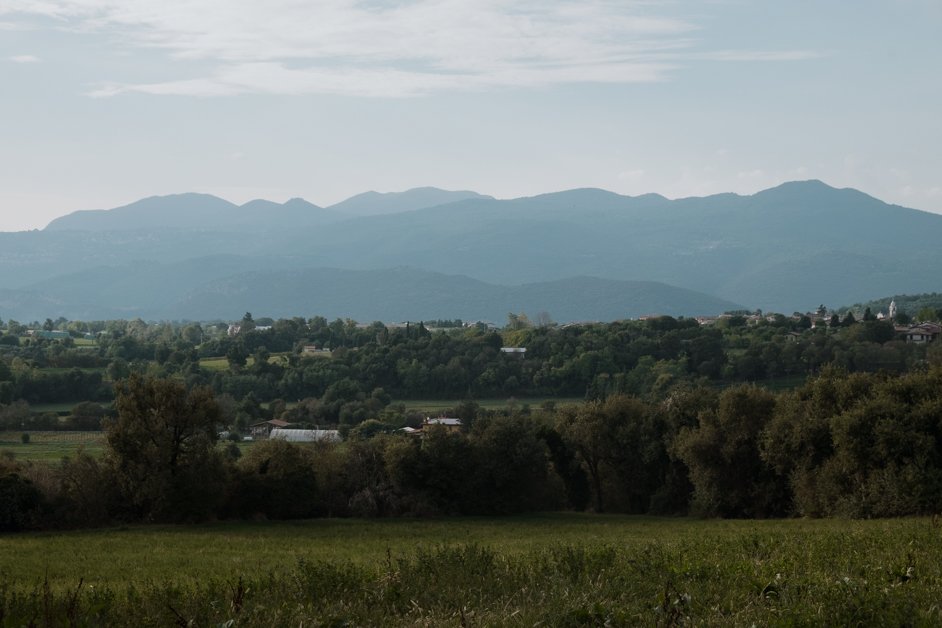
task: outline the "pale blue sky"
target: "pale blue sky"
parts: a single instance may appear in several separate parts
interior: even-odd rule
[[[279,201],[298,196],[324,206],[365,190],[396,191],[423,185],[472,190],[505,198],[591,185],[630,195],[657,192],[672,198],[729,191],[751,193],[789,180],[817,178],[839,187],[855,187],[887,201],[942,213],[942,2],[934,0],[699,1],[417,0],[0,0],[0,230],[41,228],[54,217],[79,209],[115,207],[149,195],[193,191],[213,193],[238,203],[261,197]]]

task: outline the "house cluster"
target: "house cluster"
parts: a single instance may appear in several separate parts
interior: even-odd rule
[[[942,333],[942,325],[934,322],[923,322],[918,324],[908,325],[894,325],[895,332],[900,340],[916,344],[927,344],[937,340]],[[806,316],[811,322],[811,328],[826,327],[831,325],[831,314],[822,307],[818,311],[802,315],[798,313],[793,314],[790,319],[796,322]],[[763,321],[776,322],[783,319],[781,314],[764,314],[757,312],[749,315],[741,315],[748,325],[754,325]],[[898,314],[898,308],[894,300],[890,302],[887,312],[878,312],[875,316],[876,320],[883,321],[892,321],[896,319]],[[697,322],[701,325],[711,325],[721,320],[733,318],[734,314],[724,314],[719,316],[708,316],[696,317]],[[789,340],[795,341],[803,335],[793,331],[786,334]]]
[[[255,440],[281,440],[304,443],[321,442],[336,443],[342,440],[339,430],[293,428],[291,423],[278,419],[272,419],[254,424],[250,426],[248,439]],[[438,417],[426,417],[419,428],[405,427],[396,431],[420,437],[431,427],[440,427],[449,432],[458,432],[462,430],[464,424],[460,418],[442,416]]]
[[[51,340],[56,339],[63,339],[71,337],[68,331],[54,330],[28,329],[25,334],[29,337],[47,339]]]
[[[423,422],[422,426],[418,428],[407,427],[401,428],[397,431],[407,434],[421,437],[426,429],[433,427],[441,427],[450,432],[460,432],[464,424],[460,418],[440,416],[442,417],[426,417]]]

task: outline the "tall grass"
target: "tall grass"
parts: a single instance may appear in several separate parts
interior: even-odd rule
[[[276,562],[199,571],[202,555],[191,556],[178,574],[149,572],[149,552],[142,542],[176,544],[172,528],[138,529],[139,545],[123,543],[121,530],[114,534],[116,555],[135,555],[143,570],[136,576],[106,583],[80,575],[82,559],[92,560],[87,549],[73,559],[77,568],[69,578],[12,575],[12,553],[21,541],[50,539],[51,534],[0,539],[5,572],[0,577],[0,625],[521,625],[581,626],[591,625],[940,625],[942,618],[942,532],[927,519],[874,522],[713,522],[555,516],[546,518],[411,523],[414,534],[428,536],[420,545],[409,532],[409,522],[394,522],[392,533],[382,534],[385,523],[292,526]],[[264,555],[283,526],[243,526],[243,551]],[[345,528],[354,551],[311,553],[308,547],[338,542]],[[77,551],[88,533],[64,535]],[[239,529],[231,526],[210,526],[205,533],[236,533]],[[363,532],[380,531],[380,541],[371,544]],[[536,538],[524,543],[528,530]]]

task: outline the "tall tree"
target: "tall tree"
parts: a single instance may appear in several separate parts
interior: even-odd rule
[[[210,388],[188,389],[178,381],[131,374],[130,378],[116,383],[116,418],[106,423],[108,458],[115,470],[121,490],[134,515],[145,519],[162,520],[183,520],[197,518],[210,514],[221,492],[222,470],[220,457],[214,449],[220,412]]]
[[[678,453],[689,469],[691,481],[695,487],[693,509],[707,516],[748,517],[760,517],[781,514],[787,501],[786,480],[776,475],[760,456],[759,445],[763,429],[772,418],[776,400],[772,393],[760,388],[742,385],[725,390],[720,396],[717,410],[701,412],[696,429],[684,429],[676,440]]]

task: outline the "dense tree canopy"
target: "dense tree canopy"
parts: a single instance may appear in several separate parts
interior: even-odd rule
[[[152,378],[134,374],[116,385],[115,418],[106,424],[109,462],[113,465],[119,486],[137,516],[158,519],[184,519],[211,512],[219,494],[222,476],[219,455],[215,448],[220,410],[208,388],[189,389],[174,380]]]

